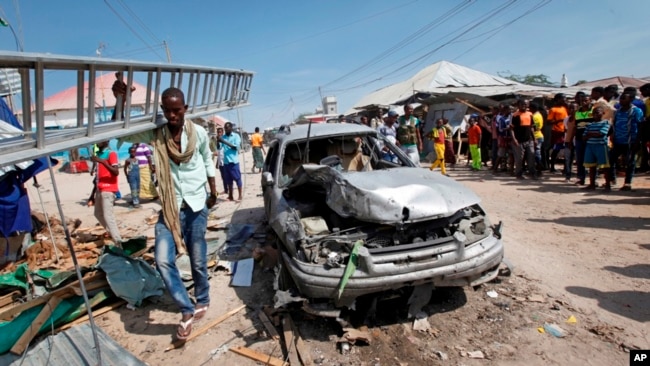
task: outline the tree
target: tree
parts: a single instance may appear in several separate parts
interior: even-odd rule
[[[580,80],[578,81],[573,85],[575,86],[589,82],[586,80]]]
[[[535,85],[550,86],[554,84],[549,80],[549,76],[545,74],[532,74],[520,75],[514,74],[509,71],[505,71],[503,72],[498,72],[497,74],[502,77],[510,80],[525,84],[531,85]]]

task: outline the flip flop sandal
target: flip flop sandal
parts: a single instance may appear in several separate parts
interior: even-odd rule
[[[190,318],[189,320],[183,321],[181,320],[177,329],[176,335],[177,339],[183,341],[187,340],[191,333],[192,329],[192,323],[194,319],[195,318]]]
[[[194,316],[193,318],[197,321],[201,320],[206,314],[209,307],[209,305],[202,305],[202,306],[195,309]]]

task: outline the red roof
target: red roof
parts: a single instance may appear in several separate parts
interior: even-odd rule
[[[584,83],[576,85],[577,87],[586,88],[592,88],[598,86],[606,87],[610,85],[614,84],[619,86],[620,92],[626,87],[633,87],[637,88],[649,82],[647,80],[629,77],[619,76],[609,78],[591,81]]]
[[[77,110],[77,87],[73,86],[44,99],[44,111]],[[111,89],[113,84],[116,79],[114,73],[110,72],[96,78],[95,91],[95,108],[104,106],[114,108],[116,101]],[[146,87],[134,81],[133,85],[136,89],[132,94],[132,105],[141,105],[145,104],[146,98]],[[84,107],[88,106],[88,82],[84,82]]]
[[[228,122],[229,122],[229,120],[219,115],[215,115],[211,117],[208,120],[213,123],[217,126],[220,127],[224,127],[225,123]]]

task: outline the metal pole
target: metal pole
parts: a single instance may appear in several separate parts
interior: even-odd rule
[[[97,333],[91,306],[78,262],[76,256],[68,227],[65,224],[65,220],[61,204],[58,190],[51,161],[48,156],[47,160],[55,198],[61,221],[63,225],[66,240],[79,282],[80,287],[86,308],[96,349],[97,365],[102,366],[100,345]]]

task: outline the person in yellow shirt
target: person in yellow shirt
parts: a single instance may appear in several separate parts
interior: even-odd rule
[[[544,141],[544,136],[542,131],[544,122],[544,118],[540,111],[540,106],[536,103],[529,103],[529,109],[532,114],[533,124],[533,130],[535,145],[535,157],[537,168],[538,175],[540,173],[542,165],[542,148]]]
[[[252,169],[252,173],[256,173],[256,169],[259,169],[260,174],[262,171],[264,160],[264,156],[266,153],[263,144],[263,137],[260,131],[259,127],[255,127],[255,133],[251,136],[251,140],[252,152],[254,161]]]
[[[442,175],[447,175],[446,170],[444,156],[445,158],[445,137],[446,139],[445,129],[443,125],[445,121],[441,118],[436,121],[436,128],[434,128],[430,135],[434,143],[434,150],[436,154],[436,158],[430,166],[430,170],[433,171],[436,167],[440,167]]]

